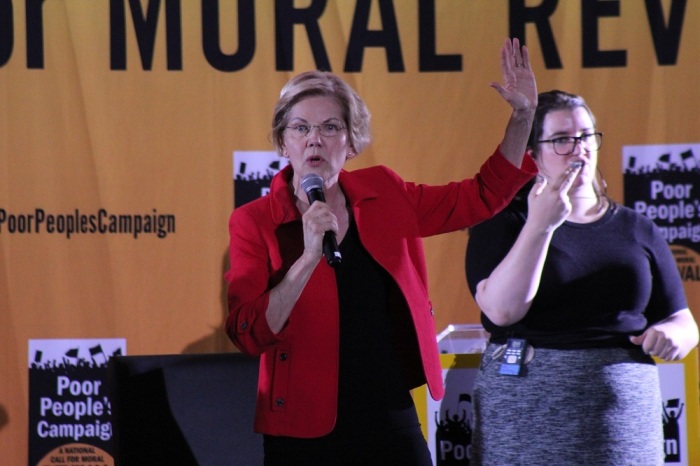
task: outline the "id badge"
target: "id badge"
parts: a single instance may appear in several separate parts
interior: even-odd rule
[[[525,362],[527,347],[527,341],[523,339],[512,338],[507,340],[506,348],[500,359],[501,362],[499,372],[502,375],[517,376],[521,375],[522,369]]]

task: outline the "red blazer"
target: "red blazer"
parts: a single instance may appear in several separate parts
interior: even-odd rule
[[[241,351],[254,356],[261,355],[256,412],[255,431],[267,434],[309,438],[328,434],[334,427],[337,409],[339,349],[339,308],[334,271],[324,260],[320,261],[291,313],[286,327],[277,335],[270,330],[265,317],[270,292],[300,255],[303,248],[301,218],[288,185],[293,170],[288,166],[273,178],[269,195],[235,209],[229,219],[231,269],[227,272],[229,313],[226,323],[227,334]],[[361,241],[366,250],[394,279],[403,295],[394,304],[405,308],[404,337],[399,351],[412,388],[427,382],[432,398],[440,399],[444,393],[432,306],[428,294],[428,282],[421,238],[462,229],[489,218],[506,206],[515,193],[536,173],[534,162],[527,156],[520,171],[497,152],[484,163],[475,178],[440,186],[429,186],[405,182],[388,168],[380,166],[340,173],[339,183],[351,205]]]

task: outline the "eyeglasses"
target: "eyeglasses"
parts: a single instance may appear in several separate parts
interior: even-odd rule
[[[597,150],[601,147],[603,132],[596,132],[594,133],[584,134],[580,136],[569,136],[537,141],[539,143],[551,143],[556,154],[564,156],[572,154],[579,143],[582,144],[584,150],[587,152]]]
[[[287,126],[286,129],[289,129],[292,136],[296,138],[303,138],[309,135],[313,128],[318,128],[320,135],[327,137],[334,137],[341,133],[339,132],[347,128],[331,123],[325,123],[318,125],[299,124],[291,126]]]

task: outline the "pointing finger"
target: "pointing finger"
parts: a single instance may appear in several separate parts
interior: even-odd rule
[[[571,163],[567,169],[563,174],[563,179],[559,189],[560,192],[568,192],[580,170],[582,166],[582,162],[576,161]]]

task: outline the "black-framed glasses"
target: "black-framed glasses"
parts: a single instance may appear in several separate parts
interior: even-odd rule
[[[333,137],[338,135],[346,127],[331,123],[323,123],[319,125],[299,124],[285,127],[290,131],[291,135],[296,138],[303,138],[309,135],[313,128],[318,128],[320,135],[327,137]]]
[[[551,143],[556,154],[564,156],[572,154],[578,144],[581,144],[584,150],[587,152],[597,150],[601,147],[603,132],[595,132],[593,133],[583,134],[580,136],[566,136],[537,141],[539,143]]]

